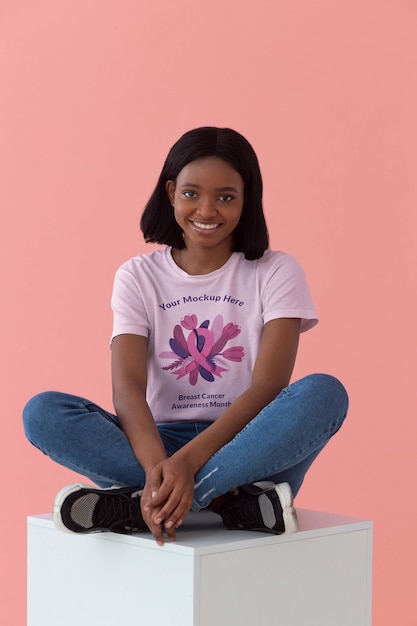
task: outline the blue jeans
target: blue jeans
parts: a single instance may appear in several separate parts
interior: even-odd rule
[[[262,480],[290,483],[294,494],[298,492],[308,468],[332,436],[339,430],[347,413],[348,401],[345,389],[336,378],[323,374],[312,374],[288,386],[227,444],[214,454],[196,474],[193,510],[207,507],[214,498],[238,486]],[[31,399],[25,407],[23,415],[25,433],[30,442],[56,462],[87,477],[101,487],[116,485],[144,486],[145,474],[115,416],[86,399],[58,392],[44,392]],[[159,423],[158,429],[169,457],[209,426],[211,422]]]

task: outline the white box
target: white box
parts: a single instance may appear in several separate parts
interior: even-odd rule
[[[371,626],[372,522],[331,514],[299,509],[300,533],[279,536],[245,531],[229,531],[224,528],[219,517],[207,511],[190,514],[177,534],[177,540],[160,548],[149,533],[129,536],[111,533],[72,535],[56,530],[49,514],[28,517],[28,626],[348,626]]]

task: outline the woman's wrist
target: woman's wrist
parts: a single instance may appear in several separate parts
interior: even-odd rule
[[[200,440],[197,436],[176,452],[173,456],[179,459],[188,466],[194,475],[196,474],[207,461],[210,458],[211,454],[207,455],[207,451],[200,444]]]
[[[144,471],[147,478],[149,477],[154,467],[166,460],[168,458],[165,452],[159,453],[144,457],[142,454],[140,459],[137,454],[137,457]]]

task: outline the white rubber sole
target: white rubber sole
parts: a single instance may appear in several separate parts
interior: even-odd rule
[[[282,483],[275,486],[275,490],[279,498],[283,512],[283,517],[285,528],[285,533],[296,533],[299,529],[298,521],[296,511],[294,507],[292,490],[288,483]]]

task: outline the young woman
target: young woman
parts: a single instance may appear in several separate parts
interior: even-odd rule
[[[146,241],[164,244],[165,248],[130,259],[117,271],[112,298],[114,324],[111,342],[114,415],[83,398],[49,391],[32,398],[24,409],[25,434],[32,443],[57,462],[89,478],[101,488],[77,484],[62,488],[55,499],[54,520],[59,529],[77,533],[100,531],[131,532],[150,529],[159,545],[164,543],[164,533],[174,541],[177,529],[190,511],[208,508],[220,514],[226,527],[278,533],[297,531],[297,521],[293,500],[310,465],[342,423],[347,413],[347,394],[339,381],[326,374],[313,374],[290,385],[300,334],[317,324],[317,317],[302,269],[290,255],[268,249],[268,236],[262,205],[262,181],[256,154],[245,138],[231,129],[204,127],[187,132],[172,146],[140,224]]]

